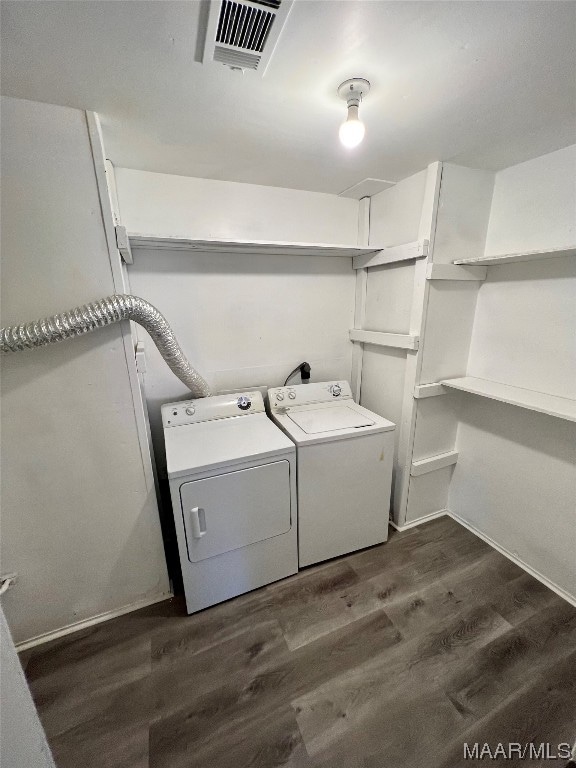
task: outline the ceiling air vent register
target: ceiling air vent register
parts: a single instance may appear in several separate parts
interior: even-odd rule
[[[224,64],[234,69],[249,70],[264,74],[292,6],[292,0],[211,0],[203,60],[204,63],[212,61]]]

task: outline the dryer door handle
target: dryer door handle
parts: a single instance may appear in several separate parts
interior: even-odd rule
[[[190,519],[193,538],[199,539],[206,534],[205,514],[203,508],[195,507],[190,512]]]

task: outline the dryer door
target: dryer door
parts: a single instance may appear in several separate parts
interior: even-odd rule
[[[196,562],[212,557],[288,532],[291,527],[290,484],[290,464],[285,460],[185,483],[180,488],[181,506],[187,542],[188,557],[191,562]]]

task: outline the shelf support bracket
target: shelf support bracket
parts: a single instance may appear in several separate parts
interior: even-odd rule
[[[120,225],[115,226],[116,241],[117,247],[123,260],[127,264],[133,264],[133,257],[129,240],[126,228]]]

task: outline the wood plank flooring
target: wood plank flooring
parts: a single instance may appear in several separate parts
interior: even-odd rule
[[[573,742],[576,737],[576,610],[450,518],[440,518],[420,528],[393,534],[387,544],[304,570],[296,576],[189,617],[181,599],[174,599],[44,645],[21,657],[58,768],[428,768],[486,765],[486,761],[463,760],[463,743]],[[565,761],[511,761],[505,765],[564,765]]]

